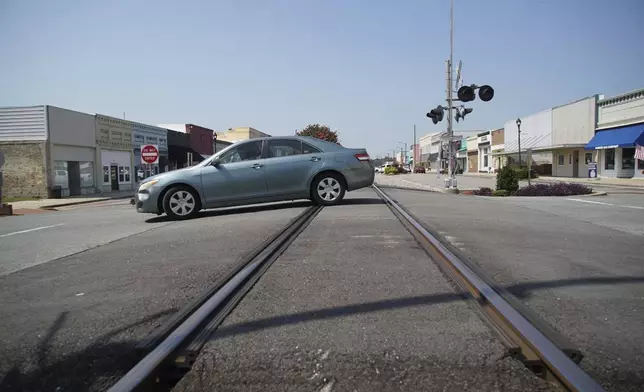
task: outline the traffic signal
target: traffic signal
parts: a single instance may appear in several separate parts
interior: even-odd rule
[[[468,108],[460,107],[461,108],[456,108],[456,112],[455,117],[456,122],[458,123],[460,119],[463,119],[464,121],[465,116],[473,111],[473,109],[472,108]]]
[[[459,101],[464,102],[469,102],[474,100],[475,98],[475,85],[470,85],[472,86],[462,86],[458,89],[457,94]]]
[[[433,123],[436,124],[442,121],[444,116],[444,111],[443,106],[439,105],[434,109],[433,109],[428,113],[425,115],[430,118],[431,118]]]
[[[494,95],[494,90],[491,86],[487,85],[482,85],[484,86],[479,87],[479,97],[482,101],[487,102],[493,99]]]

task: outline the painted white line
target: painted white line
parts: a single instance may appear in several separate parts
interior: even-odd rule
[[[619,207],[626,208],[642,210],[644,210],[644,207],[640,206],[623,205],[607,203],[595,201],[587,200],[573,198],[569,198],[565,200],[575,201],[594,204],[602,205]]]
[[[573,201],[582,202],[586,203],[602,205],[613,206],[613,204],[595,201],[581,199],[573,198],[568,198],[565,200]]]
[[[27,233],[40,230],[56,227],[64,225],[62,224],[56,224],[54,225],[46,226],[29,229],[10,233],[0,235],[0,238],[7,237],[15,235]]]

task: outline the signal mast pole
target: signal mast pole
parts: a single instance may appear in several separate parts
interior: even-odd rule
[[[456,188],[454,174],[452,169],[453,151],[453,124],[452,120],[453,102],[452,94],[453,90],[453,79],[452,68],[453,62],[454,18],[454,0],[450,0],[450,52],[449,59],[447,62],[447,101],[448,127],[447,131],[448,141],[448,185],[447,183],[448,188]]]

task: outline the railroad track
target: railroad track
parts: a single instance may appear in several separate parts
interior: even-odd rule
[[[564,337],[547,324],[542,319],[484,273],[480,268],[461,256],[447,244],[439,240],[439,236],[433,233],[374,184],[373,189],[418,242],[425,251],[456,284],[469,295],[480,311],[484,319],[499,336],[511,355],[520,360],[538,376],[559,384],[564,390],[577,392],[584,391],[605,391],[602,387],[577,365],[582,359],[582,354]]]
[[[209,337],[250,290],[272,264],[310,223],[324,207],[312,205],[291,221],[282,229],[248,254],[228,274],[218,281],[206,292],[185,307],[137,346],[137,350],[142,354],[143,358],[108,391],[113,392],[157,390],[168,389],[190,369],[201,349]]]
[[[571,343],[513,296],[498,285],[478,267],[470,262],[420,223],[414,217],[374,184],[373,189],[446,275],[465,292],[469,295],[480,311],[484,319],[498,335],[507,348],[509,354],[521,361],[537,375],[550,381],[558,383],[565,391],[603,391],[602,387],[582,370],[578,365],[583,355]],[[137,346],[142,358],[131,370],[109,389],[110,392],[157,390],[169,390],[193,365],[201,349],[209,337],[239,303],[272,264],[310,223],[323,208],[318,206],[312,206],[296,217],[282,229],[250,252],[225,276],[220,279],[206,292],[187,305]]]

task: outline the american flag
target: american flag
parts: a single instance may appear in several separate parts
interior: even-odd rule
[[[644,146],[637,144],[636,147],[635,155],[635,159],[644,161]]]

